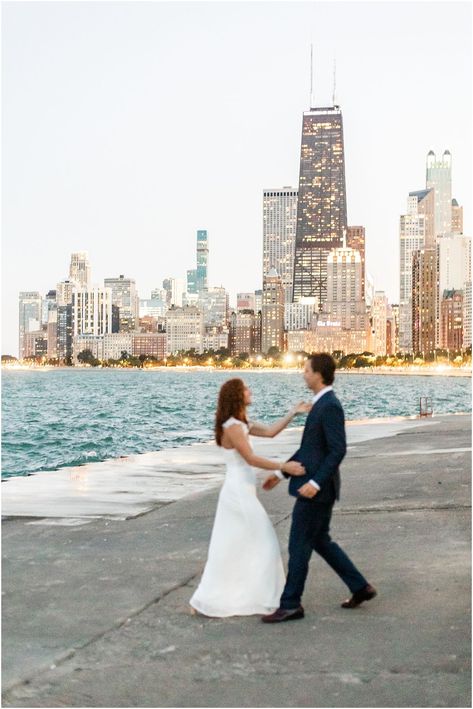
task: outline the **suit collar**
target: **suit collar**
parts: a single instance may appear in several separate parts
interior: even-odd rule
[[[313,401],[313,405],[315,405],[323,396],[332,391],[333,391],[333,386],[329,385],[325,387],[315,395],[314,394]]]

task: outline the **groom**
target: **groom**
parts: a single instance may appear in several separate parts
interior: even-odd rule
[[[339,497],[340,489],[339,465],[346,454],[346,441],[343,409],[331,386],[334,380],[335,362],[329,354],[319,353],[311,356],[305,363],[304,380],[314,394],[313,405],[306,422],[300,447],[290,460],[297,460],[306,468],[306,475],[298,477],[290,476],[289,493],[297,498],[293,512],[289,543],[289,559],[287,580],[280,602],[280,606],[274,613],[261,617],[264,623],[275,623],[304,618],[304,611],[301,601],[312,552],[316,551],[332,568],[351,591],[352,597],[341,604],[345,608],[353,608],[375,597],[377,592],[367,581],[344,552],[330,537],[329,528],[333,505]],[[285,474],[277,471],[264,480],[263,488],[268,490],[278,484]]]

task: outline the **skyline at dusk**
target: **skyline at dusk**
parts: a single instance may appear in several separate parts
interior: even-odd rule
[[[452,155],[453,196],[464,209],[464,233],[471,236],[471,148],[471,9],[469,3],[184,3],[4,4],[3,157],[3,353],[17,354],[19,290],[45,293],[66,277],[70,252],[89,251],[93,284],[122,273],[135,280],[140,298],[145,298],[168,277],[185,279],[187,270],[195,267],[195,231],[209,231],[209,286],[225,286],[234,305],[237,293],[261,288],[263,189],[298,185],[302,112],[309,109],[309,61],[311,41],[315,48],[315,104],[331,106],[334,54],[337,62],[336,99],[344,115],[347,208],[348,224],[366,227],[366,268],[378,290],[385,290],[391,304],[399,302],[399,221],[410,191],[424,189],[426,156],[431,149],[440,156],[446,148]]]

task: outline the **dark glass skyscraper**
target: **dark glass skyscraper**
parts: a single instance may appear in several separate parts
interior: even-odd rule
[[[341,247],[343,242],[343,232],[347,225],[346,192],[344,158],[343,124],[341,111],[338,106],[323,108],[314,108],[304,113],[303,117],[297,219],[294,269],[293,298],[296,303],[300,297],[317,297],[321,309],[326,300],[327,284],[327,258],[331,249]]]

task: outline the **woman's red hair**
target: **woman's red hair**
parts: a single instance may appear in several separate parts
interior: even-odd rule
[[[223,423],[231,417],[247,423],[246,412],[246,407],[244,398],[245,386],[243,381],[239,378],[233,378],[224,383],[221,388],[219,393],[215,424],[215,437],[217,445],[221,446],[221,442],[223,434]]]

